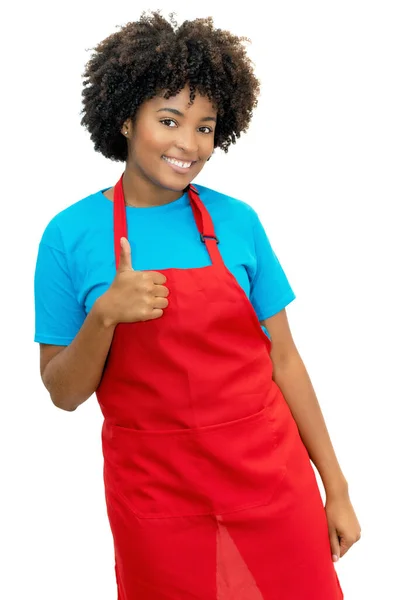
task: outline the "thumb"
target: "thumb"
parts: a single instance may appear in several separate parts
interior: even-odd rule
[[[339,538],[337,532],[335,528],[332,528],[332,529],[329,533],[331,547],[332,557],[333,562],[337,562],[339,560],[340,556],[340,547]]]
[[[132,264],[131,253],[131,249],[130,245],[128,241],[124,236],[120,240],[120,256],[118,270],[119,272],[129,270],[133,270]]]

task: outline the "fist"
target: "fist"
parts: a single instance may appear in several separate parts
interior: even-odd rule
[[[166,278],[163,274],[155,271],[135,271],[132,266],[131,248],[127,239],[123,237],[120,242],[121,247],[119,265],[114,279],[110,287],[101,297],[101,311],[107,323],[114,325],[121,323],[130,323],[161,318],[168,304],[169,289],[165,286]]]

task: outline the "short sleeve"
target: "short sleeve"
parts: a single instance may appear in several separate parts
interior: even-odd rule
[[[41,343],[59,345],[69,345],[83,324],[85,317],[84,309],[79,303],[77,299],[68,265],[67,257],[63,249],[60,233],[55,223],[51,221],[45,231],[39,246],[34,279],[35,315],[35,334],[34,341]]]
[[[291,302],[295,299],[295,295],[292,289],[285,273],[272,247],[262,224],[256,212],[252,210],[253,229],[256,261],[256,269],[251,282],[250,300],[260,321],[269,318],[282,310]]]

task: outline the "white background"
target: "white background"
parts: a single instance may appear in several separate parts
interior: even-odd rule
[[[115,600],[112,541],[103,496],[100,432],[102,417],[94,396],[72,414],[54,408],[39,378],[39,346],[34,344],[33,278],[38,242],[47,223],[59,210],[100,189],[114,185],[124,168],[95,153],[87,133],[80,126],[81,75],[90,49],[119,26],[140,16],[141,10],[162,8],[165,15],[175,9],[178,21],[212,15],[217,26],[251,38],[249,51],[262,85],[261,99],[249,132],[225,155],[219,150],[196,181],[244,200],[257,210],[298,298],[288,310],[293,335],[313,381],[362,527],[362,538],[336,566],[347,600],[388,600],[397,599],[396,568],[396,346],[396,245],[395,224],[397,137],[397,29],[395,1],[312,0],[221,2],[159,2],[155,5],[123,1],[100,2],[92,0],[78,3],[16,2],[2,11],[1,60],[2,211],[0,225],[2,366],[1,370],[0,597],[6,600]]]

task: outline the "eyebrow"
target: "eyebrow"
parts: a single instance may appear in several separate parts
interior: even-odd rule
[[[176,109],[170,108],[162,108],[156,111],[157,112],[162,112],[162,111],[171,113],[178,116],[182,117],[186,116],[183,113]],[[201,122],[206,122],[211,121],[216,123],[216,118],[214,117],[208,116],[201,119]]]

